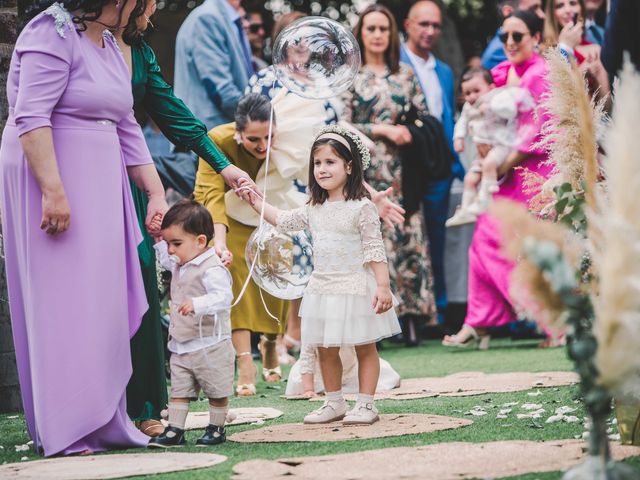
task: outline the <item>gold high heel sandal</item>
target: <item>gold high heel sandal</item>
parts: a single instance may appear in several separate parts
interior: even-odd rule
[[[282,379],[282,371],[280,365],[275,366],[277,367],[271,368],[262,367],[262,377],[265,382],[272,383],[280,382]],[[259,345],[258,347],[262,357],[262,362],[264,366],[266,354],[266,345],[267,343],[275,345],[278,339],[269,340],[265,335],[261,335]],[[276,356],[277,354],[277,348],[276,350]]]
[[[446,347],[466,348],[474,345],[478,350],[489,350],[490,335],[488,334],[480,335],[474,328],[464,324],[460,331],[456,334],[449,337],[445,337],[442,341],[442,345]],[[460,342],[460,336],[464,336],[462,335],[467,334],[466,340]]]
[[[237,396],[251,396],[256,395],[256,387],[255,383],[248,383],[242,384],[238,383],[237,388],[236,386],[235,392]],[[245,356],[250,356],[252,355],[250,351],[246,352],[241,352],[236,355],[238,359]],[[239,364],[238,367],[239,370]],[[253,366],[253,361],[252,364]]]

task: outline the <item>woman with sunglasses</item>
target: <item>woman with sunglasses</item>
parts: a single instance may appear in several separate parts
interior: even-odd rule
[[[156,11],[156,0],[137,0],[127,25],[115,32],[116,39],[130,71],[134,106],[141,109],[152,118],[167,138],[174,144],[193,151],[219,173],[227,184],[234,186],[240,177],[250,178],[246,173],[230,163],[208,136],[205,125],[195,118],[182,101],[174,96],[172,87],[164,80],[153,50],[143,39],[142,35],[150,23],[149,17]],[[149,310],[144,315],[140,328],[131,341],[131,351],[133,372],[127,388],[127,410],[129,415],[143,433],[154,437],[165,431],[160,419],[160,413],[167,403],[167,392],[164,365],[164,344],[160,319],[160,311],[153,240],[147,233],[138,249]],[[138,218],[144,220],[147,210],[146,196],[133,183],[131,187]]]
[[[546,48],[558,47],[568,56],[573,57],[586,74],[590,91],[600,99],[609,97],[610,91],[610,85],[607,73],[600,59],[600,46],[590,42],[585,38],[584,19],[586,15],[586,8],[584,0],[548,0],[546,6],[546,12],[543,39]]]
[[[488,214],[479,217],[469,252],[469,280],[468,313],[462,328],[457,334],[443,338],[443,345],[453,347],[467,347],[472,345],[488,349],[488,328],[501,326],[517,319],[509,293],[509,278],[514,264],[505,258],[501,251],[500,223]],[[501,38],[504,43],[507,59],[491,70],[497,87],[508,86],[520,87],[529,91],[535,104],[539,104],[549,87],[545,77],[547,70],[546,62],[535,52],[542,33],[542,20],[530,11],[518,11],[503,21]],[[498,172],[504,177],[499,191],[494,194],[494,198],[504,198],[527,205],[532,194],[524,188],[524,170],[546,177],[550,174],[551,166],[545,164],[547,159],[546,152],[536,145],[540,136],[542,126],[546,119],[545,112],[528,112],[520,115],[518,122],[518,138],[520,142],[507,159]],[[482,156],[486,155],[487,145],[481,145],[477,148]],[[523,169],[514,169],[517,165]]]

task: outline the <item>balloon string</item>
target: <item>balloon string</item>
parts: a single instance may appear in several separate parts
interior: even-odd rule
[[[268,135],[267,148],[265,160],[265,167],[263,193],[262,197],[264,201],[262,203],[259,219],[258,228],[261,229],[263,225],[266,201],[267,183],[271,150],[272,142],[274,108],[271,102]],[[235,307],[241,300],[251,280],[254,269],[259,256],[259,248],[257,248],[256,253],[249,269],[248,275],[238,296],[231,306],[231,308]],[[268,315],[277,321],[278,325],[280,325],[280,320],[270,312],[266,305],[262,292],[262,289],[258,286],[263,306]],[[248,189],[250,189],[253,193],[257,193],[249,187],[241,187],[235,190],[237,192]],[[275,78],[272,84],[272,90],[275,86]]]

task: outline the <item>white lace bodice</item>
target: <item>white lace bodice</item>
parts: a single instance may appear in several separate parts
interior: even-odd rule
[[[311,232],[313,244],[313,254],[314,270],[306,289],[306,293],[366,295],[366,276],[370,271],[366,267],[369,262],[386,262],[386,256],[381,234],[380,219],[375,205],[367,198],[355,201],[326,202],[321,205],[306,205],[298,209],[279,212],[276,220],[277,228],[282,231],[295,231],[307,229]]]

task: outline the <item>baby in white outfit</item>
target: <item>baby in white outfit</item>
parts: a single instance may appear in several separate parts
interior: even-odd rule
[[[491,148],[484,157],[478,156],[472,164],[464,179],[464,187],[461,205],[446,223],[448,227],[462,225],[475,222],[476,218],[488,208],[493,193],[498,192],[498,169],[507,159],[517,143],[517,120],[520,113],[533,109],[533,100],[526,90],[516,87],[508,87],[496,88],[490,71],[482,67],[470,68],[462,75],[461,88],[465,101],[461,114],[454,128],[454,149],[460,154],[464,149],[464,139],[469,134],[476,145],[486,145]]]

